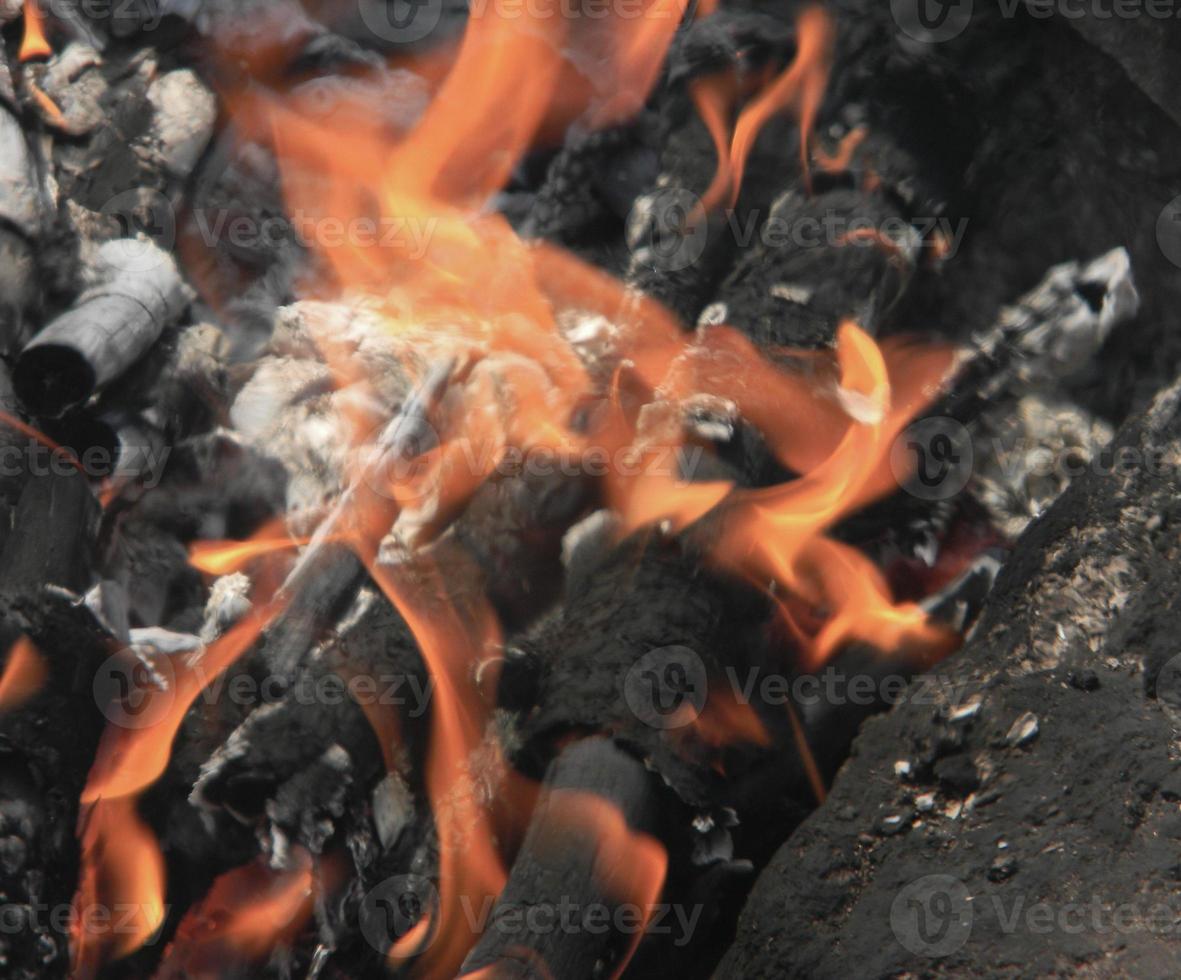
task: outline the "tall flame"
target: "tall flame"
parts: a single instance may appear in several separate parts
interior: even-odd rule
[[[74,954],[73,975],[76,979],[94,976],[102,962],[131,953],[152,938],[164,920],[164,861],[154,835],[138,815],[134,796],[100,801],[83,807],[78,820],[83,869],[73,906],[71,938]]]
[[[736,98],[736,81],[731,71],[694,80],[690,88],[692,98],[713,140],[718,161],[715,177],[702,197],[700,209],[707,212],[725,201],[731,208],[737,199],[748,159],[759,133],[773,117],[789,109],[799,123],[801,166],[806,186],[810,187],[810,139],[826,88],[832,64],[835,28],[832,18],[821,7],[804,8],[797,20],[797,50],[792,63],[739,112],[728,148],[725,143],[725,118]]]

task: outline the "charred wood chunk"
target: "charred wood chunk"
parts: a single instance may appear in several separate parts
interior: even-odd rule
[[[51,464],[44,472],[36,473],[26,483],[13,515],[13,523],[0,562],[0,593],[10,595],[38,591],[46,584],[54,584],[80,593],[90,586],[94,562],[93,552],[99,508],[85,475],[71,468],[62,473]]]
[[[526,770],[535,770],[552,749],[553,740],[573,731],[606,731],[633,748],[689,803],[715,803],[722,786],[711,764],[728,748],[706,744],[695,723],[722,706],[709,698],[712,687],[731,692],[727,668],[741,671],[762,657],[767,610],[762,598],[703,570],[698,560],[665,541],[636,539],[625,542],[598,564],[593,559],[569,575],[566,601],[561,609],[522,637],[511,669],[507,669],[502,683],[513,686],[507,700],[519,701],[519,691],[536,684],[536,703],[521,721],[525,747],[519,760]],[[532,680],[522,676],[532,670],[537,672]]]
[[[188,300],[173,258],[147,242],[126,239],[106,243],[99,252],[109,274],[108,281],[82,294],[75,306],[44,328],[23,350],[17,362],[14,380],[18,395],[34,414],[57,417],[69,407],[82,403],[129,368],[157,341],[165,327],[180,314]]]
[[[1181,388],[1181,382],[1159,394],[1148,411],[1122,428],[1110,448],[1123,464],[1082,475],[1020,538],[969,644],[905,694],[894,711],[866,725],[826,804],[781,849],[752,890],[733,946],[718,972],[721,977],[833,976],[852,968],[875,976],[939,970],[956,974],[990,973],[1000,962],[1021,962],[1030,975],[1079,970],[1102,959],[1105,971],[1124,974],[1172,972],[1177,956],[1172,936],[1147,927],[1151,911],[1175,896],[1176,803],[1181,777],[1171,752],[1177,723],[1176,617],[1168,602],[1181,591],[1176,528],[1180,519]],[[1085,904],[1091,929],[1044,929],[1021,913],[1011,921],[1013,896],[1072,917]],[[1131,910],[1145,926],[1134,938],[1101,925]],[[1072,854],[1070,875],[1062,874],[1063,854]]]
[[[0,711],[0,893],[3,897],[4,927],[0,936],[0,958],[5,976],[27,980],[37,977],[66,975],[69,956],[68,924],[46,910],[67,908],[77,885],[77,847],[74,834],[78,813],[78,801],[105,721],[95,696],[92,681],[111,640],[87,609],[58,593],[44,591],[39,594],[5,592],[0,599],[0,640],[7,648],[0,662],[12,655],[14,635],[32,646],[45,669],[39,685],[27,700]]]
[[[431,687],[417,645],[406,623],[386,599],[368,590],[363,591],[349,614],[291,682],[279,674],[263,673],[249,688],[258,692],[261,703],[203,766],[193,797],[206,806],[226,808],[243,819],[256,820],[268,806],[272,819],[296,832],[309,829],[300,825],[322,800],[324,779],[331,781],[331,773],[347,773],[362,786],[371,787],[384,762],[421,749],[417,726],[425,724]],[[400,744],[379,744],[379,739],[393,731],[400,732]],[[337,754],[325,756],[324,752],[335,745]]]
[[[19,120],[0,99],[0,350],[7,354],[20,344],[25,311],[35,303],[37,278],[34,246],[40,236],[43,223],[38,178]]]
[[[852,190],[835,190],[812,197],[789,191],[774,204],[765,222],[755,232],[759,244],[747,251],[719,290],[717,301],[725,306],[724,319],[747,334],[762,347],[816,347],[831,344],[840,321],[851,317],[872,333],[904,290],[912,274],[921,238],[899,209],[884,198],[867,196]]]
[[[570,804],[605,802],[616,810],[628,828],[645,832],[656,823],[658,802],[652,776],[638,760],[606,739],[592,738],[569,745],[547,770],[544,790],[507,883],[491,916],[492,924],[465,961],[461,976],[495,965],[494,974],[499,977],[528,978],[550,976],[573,979],[598,977],[620,966],[637,936],[627,930],[579,926],[593,911],[605,913],[609,922],[621,901],[603,879],[601,843],[586,839],[584,828],[572,826]]]

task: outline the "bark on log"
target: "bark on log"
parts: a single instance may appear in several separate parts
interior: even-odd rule
[[[1173,760],[1181,685],[1174,654],[1176,612],[1169,602],[1181,592],[1176,531],[1181,515],[1181,389],[1181,382],[1159,394],[1147,413],[1124,426],[1107,454],[1108,464],[1078,479],[1022,537],[970,642],[893,712],[867,723],[825,806],[810,817],[776,855],[751,894],[719,977],[965,976],[1121,975],[1176,976],[1181,960],[1173,931],[1181,772]]]

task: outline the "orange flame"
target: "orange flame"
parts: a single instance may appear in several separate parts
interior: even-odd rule
[[[24,9],[24,30],[22,42],[17,56],[22,63],[40,57],[49,57],[54,52],[46,37],[44,20],[38,6],[38,0],[25,0]]]
[[[140,819],[134,798],[104,799],[83,808],[78,819],[83,868],[72,910],[71,944],[73,951],[73,975],[77,978],[93,977],[102,962],[129,954],[151,939],[164,920],[164,861],[153,833]]]
[[[30,639],[22,634],[13,644],[8,653],[8,658],[0,678],[0,711],[11,710],[33,697],[43,687],[48,675],[48,667],[43,657]]]
[[[205,897],[184,916],[155,976],[157,980],[215,980],[226,975],[231,964],[255,963],[264,958],[275,945],[291,941],[310,916],[313,905],[313,880],[311,860],[305,851],[296,850],[300,862],[295,869],[277,872],[258,859],[218,876]]]
[[[415,578],[426,583],[424,588],[369,555],[369,572],[405,619],[417,640],[435,685],[426,789],[432,802],[439,844],[439,902],[436,921],[421,920],[389,950],[390,960],[395,962],[414,956],[429,933],[437,937],[415,966],[424,975],[453,975],[478,937],[466,926],[461,899],[494,899],[504,887],[506,873],[496,848],[491,815],[481,796],[475,773],[469,770],[475,750],[481,745],[488,713],[468,670],[496,640],[498,632],[494,616],[481,599],[470,609],[460,610],[448,601],[437,571],[429,566],[415,568]]]
[[[726,532],[715,544],[715,554],[724,564],[759,578],[766,577],[817,607],[828,609],[831,616],[805,656],[805,666],[814,667],[824,662],[844,640],[859,639],[889,650],[903,641],[945,648],[951,637],[942,629],[929,625],[923,611],[913,604],[893,605],[883,576],[861,552],[822,536],[826,530],[894,485],[888,458],[892,442],[911,417],[932,398],[954,362],[953,350],[934,348],[917,355],[901,351],[893,373],[882,350],[857,326],[846,322],[838,332],[838,359],[842,370],[839,396],[862,421],[851,423],[830,456],[799,479],[778,487],[736,493]],[[779,450],[784,432],[773,432],[772,445]]]
[[[549,792],[549,811],[567,830],[562,840],[588,841],[595,854],[593,873],[596,884],[613,900],[642,910],[642,921],[634,933],[629,946],[611,976],[617,978],[621,976],[639,943],[663,888],[667,871],[668,857],[664,846],[650,835],[630,828],[618,807],[599,796],[583,791],[558,789]]]
[[[790,110],[799,122],[801,166],[806,187],[810,190],[810,138],[826,88],[832,64],[835,28],[832,18],[821,7],[808,7],[801,12],[797,21],[797,48],[795,57],[786,70],[741,111],[736,122],[728,150],[724,145],[723,120],[734,98],[733,79],[725,74],[699,80],[690,87],[693,99],[714,141],[718,162],[716,174],[701,200],[700,211],[707,213],[729,196],[728,205],[733,207],[740,190],[747,160],[759,134],[768,121],[785,110]]]
[[[282,519],[275,519],[246,540],[210,541],[195,541],[189,547],[189,563],[195,568],[207,574],[221,576],[240,570],[256,558],[303,545],[308,542],[308,538],[295,538],[288,535]]]
[[[730,686],[718,686],[710,689],[703,710],[691,723],[691,729],[698,738],[708,745],[715,747],[745,742],[752,745],[767,746],[772,741],[761,719],[751,705],[738,699]]]
[[[757,99],[743,110],[736,124],[731,147],[735,188],[740,186],[747,157],[759,132],[768,120],[786,108],[790,108],[799,120],[801,162],[806,182],[809,181],[809,137],[826,88],[831,65],[835,31],[832,18],[819,7],[812,7],[802,11],[798,23],[797,55],[791,66]]]
[[[124,727],[111,723],[104,732],[82,796],[84,804],[138,793],[154,782],[163,772],[169,760],[172,742],[188,709],[204,687],[211,683],[247,650],[279,610],[274,604],[255,610],[206,649],[173,662],[174,683],[160,687],[149,687],[139,693],[143,699],[137,709],[140,717],[150,721],[142,727]]]
[[[836,149],[831,153],[818,148],[814,155],[819,168],[826,173],[835,173],[848,169],[852,162],[857,150],[865,140],[868,134],[867,130],[863,127],[855,127],[842,137]]]

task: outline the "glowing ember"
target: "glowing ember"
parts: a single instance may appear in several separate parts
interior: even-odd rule
[[[48,669],[43,657],[29,638],[22,635],[13,644],[8,653],[8,657],[0,677],[0,711],[11,710],[34,696],[43,686],[48,674]]]

